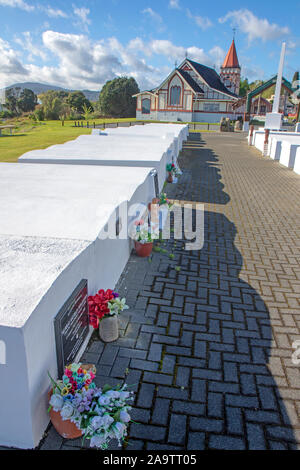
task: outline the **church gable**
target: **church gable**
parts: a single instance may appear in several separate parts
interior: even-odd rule
[[[183,111],[191,111],[192,107],[192,95],[194,92],[191,85],[187,82],[185,77],[178,72],[176,69],[167,79],[156,91],[158,95],[158,110],[167,110],[179,109]]]

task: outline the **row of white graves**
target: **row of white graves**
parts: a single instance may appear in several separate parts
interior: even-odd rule
[[[290,132],[274,130],[262,129],[254,131],[251,128],[248,135],[248,144],[254,146],[261,151],[264,156],[268,156],[272,159],[293,170],[298,174],[300,174],[300,132],[298,132],[298,126],[296,126],[296,132]]]
[[[128,128],[106,129],[105,131],[93,130],[91,135],[83,135],[74,140],[61,145],[54,145],[44,150],[36,150],[28,152],[19,158],[19,162],[26,163],[47,163],[62,164],[115,166],[138,167],[152,167],[157,170],[158,176],[159,189],[160,191],[165,181],[166,173],[166,164],[171,163],[176,163],[178,155],[182,147],[182,142],[186,139],[189,126],[161,124],[150,124],[143,126],[133,126]]]
[[[72,142],[27,154],[20,159],[18,164],[0,163],[0,260],[0,445],[33,449],[40,441],[49,421],[47,412],[48,370],[55,378],[66,363],[79,360],[92,332],[88,323],[87,296],[101,289],[114,288],[131,252],[132,242],[128,236],[127,225],[136,215],[135,205],[146,204],[156,195],[152,168],[157,170],[160,188],[166,175],[165,164],[176,160],[183,141],[187,137],[188,127],[181,125],[150,125],[105,131],[106,135],[83,136]]]
[[[248,136],[248,144],[254,146],[261,151],[264,156],[268,156],[274,160],[278,161],[283,165],[293,170],[300,175],[300,123],[296,124],[295,132],[288,132],[283,129],[282,124],[282,114],[279,113],[279,105],[282,82],[282,78],[286,45],[283,41],[281,52],[277,77],[275,91],[272,113],[267,113],[265,127],[255,131],[253,126],[250,128]]]

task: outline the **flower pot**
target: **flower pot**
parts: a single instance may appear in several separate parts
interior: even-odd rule
[[[141,243],[137,241],[135,241],[135,249],[138,256],[143,257],[147,257],[151,254],[153,246],[153,242],[145,243]]]
[[[52,407],[49,413],[49,415],[52,423],[57,432],[64,438],[69,439],[75,439],[81,437],[83,433],[76,425],[76,424],[72,422],[69,420],[63,420],[59,411],[56,412]],[[52,393],[52,388],[48,393],[48,399],[50,400]]]
[[[106,316],[100,321],[99,330],[99,335],[102,341],[107,342],[112,342],[117,340],[119,336],[118,315],[113,315],[115,316]]]
[[[172,183],[173,181],[173,177],[171,172],[168,173],[167,182]]]

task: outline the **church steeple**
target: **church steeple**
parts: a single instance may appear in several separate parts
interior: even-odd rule
[[[234,93],[238,95],[240,86],[241,69],[239,63],[237,55],[235,43],[234,39],[233,39],[230,47],[226,56],[223,64],[221,68],[220,76],[223,82],[228,89]]]

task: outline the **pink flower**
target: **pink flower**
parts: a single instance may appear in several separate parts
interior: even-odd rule
[[[145,225],[144,224],[144,223],[143,219],[141,219],[136,221],[133,223],[137,226]]]

